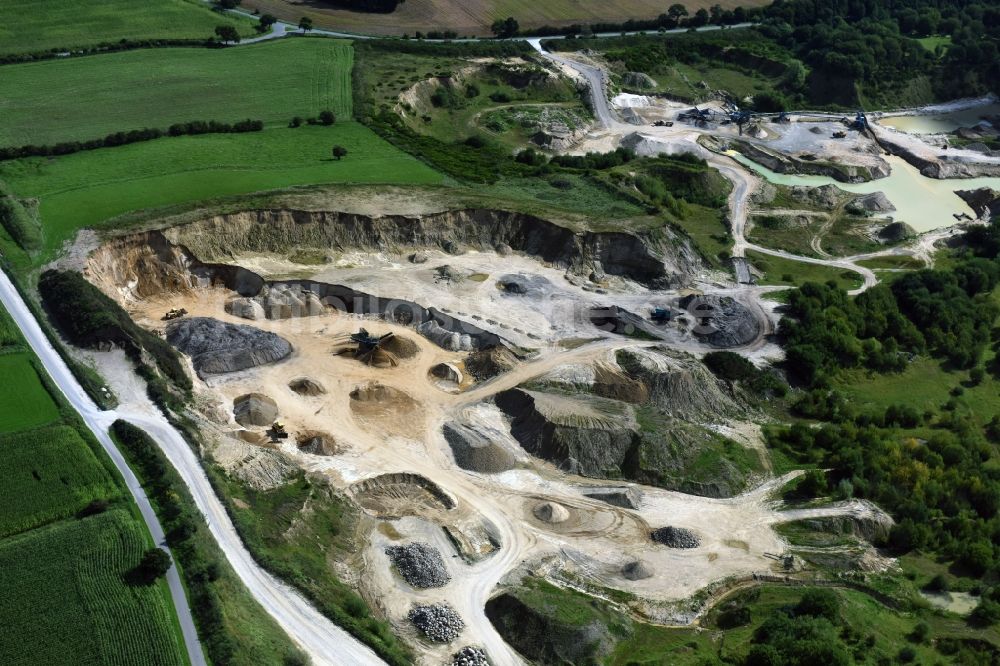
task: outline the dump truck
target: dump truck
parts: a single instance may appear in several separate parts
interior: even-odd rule
[[[167,321],[177,319],[182,317],[186,315],[187,313],[186,309],[182,308],[176,309],[177,308],[169,310],[163,317],[162,320]]]

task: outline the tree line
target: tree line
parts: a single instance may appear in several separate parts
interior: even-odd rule
[[[192,121],[174,124],[166,129],[151,128],[114,132],[102,138],[82,141],[70,141],[47,145],[30,145],[0,148],[0,161],[30,157],[44,157],[65,155],[83,151],[109,147],[115,147],[167,137],[216,133],[241,133],[262,131],[264,127],[263,121],[247,119],[233,123],[227,123],[216,121]]]

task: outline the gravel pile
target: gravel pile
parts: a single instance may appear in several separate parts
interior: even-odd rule
[[[170,344],[191,357],[193,365],[200,378],[243,370],[279,361],[290,355],[292,351],[290,343],[276,334],[245,325],[232,324],[205,317],[195,317],[171,322],[167,325],[166,338]]]
[[[418,542],[402,546],[389,546],[384,550],[407,583],[416,588],[424,589],[443,586],[450,581],[450,576],[446,570],[442,556],[437,549],[425,543]]]
[[[430,640],[444,643],[456,639],[466,624],[452,607],[444,603],[440,604],[416,605],[409,611],[407,618]]]
[[[455,653],[452,660],[452,666],[491,666],[483,649],[476,647],[467,646]]]
[[[635,581],[647,579],[653,576],[652,570],[644,563],[638,560],[635,560],[628,563],[623,566],[621,572],[624,578],[631,581]]]
[[[700,541],[697,535],[689,529],[667,526],[653,531],[650,536],[654,541],[672,548],[695,548],[700,545]]]
[[[513,455],[500,445],[495,442],[493,433],[475,425],[455,422],[443,425],[443,433],[452,450],[456,462],[462,469],[482,473],[500,473],[511,469],[516,465]]]

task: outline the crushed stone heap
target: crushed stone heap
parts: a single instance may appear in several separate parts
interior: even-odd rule
[[[480,648],[471,646],[467,646],[456,652],[452,657],[452,666],[491,666],[484,650]]]
[[[249,393],[234,399],[234,417],[237,422],[245,427],[258,426],[269,426],[277,419],[279,411],[276,402],[268,396],[260,393]]]
[[[199,377],[204,379],[208,376],[235,372],[279,361],[290,355],[292,351],[291,344],[280,336],[251,326],[228,323],[207,317],[193,317],[172,322],[166,328],[166,339],[173,346],[189,356]]]
[[[407,616],[411,623],[427,638],[432,641],[444,643],[456,639],[465,627],[465,623],[455,610],[446,603],[437,604],[417,605],[412,608]]]
[[[420,542],[416,542],[403,546],[389,546],[384,550],[388,556],[406,582],[416,588],[424,589],[444,586],[449,582],[451,577],[445,567],[443,559],[439,551],[428,544]]]
[[[621,572],[624,578],[631,581],[635,581],[647,579],[653,576],[653,573],[646,564],[639,560],[633,560],[623,566]]]
[[[700,546],[700,540],[696,534],[690,530],[683,528],[668,526],[654,530],[651,534],[651,538],[656,542],[672,548],[677,548],[688,549]]]

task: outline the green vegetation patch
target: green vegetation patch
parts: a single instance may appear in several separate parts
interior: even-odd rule
[[[0,351],[9,351],[11,347],[19,346],[22,341],[18,330],[9,314],[2,308],[0,308]]]
[[[68,426],[56,426],[21,433],[0,435],[0,454],[4,462],[4,483],[0,485],[0,502],[5,508],[0,518],[0,538],[75,514],[94,500],[106,500],[116,498],[120,492],[116,483],[75,429]]]
[[[187,587],[187,595],[197,626],[200,641],[212,663],[226,663],[235,666],[252,666],[265,663],[301,664],[301,655],[275,621],[257,603],[226,560],[183,481],[155,442],[146,432],[124,421],[116,421],[112,427],[112,433],[120,449],[141,482],[168,536],[171,548]]]
[[[839,288],[850,290],[862,285],[862,277],[857,272],[822,265],[792,260],[747,250],[746,258],[755,267],[764,273],[764,277],[758,282],[763,285],[779,285],[798,286],[808,282],[814,282],[825,283],[832,280]]]
[[[122,510],[113,510],[81,520],[70,520],[0,542],[0,587],[4,592],[0,607],[0,663],[13,664],[77,665],[82,664],[138,664],[185,665],[186,659],[179,634],[173,631],[172,607],[162,585],[129,585],[128,574],[139,564],[143,552],[152,544],[141,523]]]
[[[113,217],[140,209],[160,207],[236,194],[321,183],[438,184],[443,176],[379,138],[362,124],[348,122],[326,127],[277,128],[247,135],[208,135],[165,138],[145,143],[84,152],[52,159],[36,158],[0,163],[0,174],[19,195],[40,198],[39,210],[46,234],[48,257],[81,228],[95,226]],[[349,154],[341,160],[334,160],[330,152],[335,144],[347,148]]]
[[[352,117],[351,75],[354,52],[349,42],[329,39],[291,39],[236,48],[210,50],[194,48],[149,49],[4,66],[4,96],[0,103],[0,146],[49,145],[65,141],[95,139],[116,132],[152,127],[164,129],[171,124],[196,120],[234,122],[249,118],[285,126],[294,115],[310,117],[331,109],[341,120]]]
[[[59,417],[58,409],[51,396],[40,380],[38,373],[32,362],[32,356],[26,353],[0,355],[0,432],[11,432],[28,429],[52,422]],[[7,330],[8,339],[16,340],[13,336],[13,323],[0,317],[0,332]]]
[[[102,0],[98,2],[80,2],[76,0],[3,0],[1,4],[4,19],[0,27],[0,55],[84,47],[121,40],[174,39],[206,39],[212,36],[216,25],[234,25],[244,37],[254,34],[252,20],[212,11],[208,5],[198,0],[147,0],[137,3],[133,0]]]
[[[331,562],[342,563],[356,557],[354,541],[361,517],[351,503],[336,493],[324,480],[301,475],[289,484],[267,491],[257,491],[225,476],[215,468],[208,470],[214,483],[224,489],[222,495],[228,499],[228,508],[238,531],[257,561],[274,574],[298,587],[330,619],[372,647],[384,659],[394,666],[411,663],[410,650],[396,638],[387,623],[373,617],[366,602],[349,586],[338,578]]]

